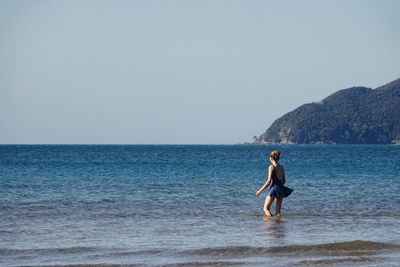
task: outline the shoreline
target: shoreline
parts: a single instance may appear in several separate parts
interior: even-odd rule
[[[25,250],[0,250],[4,263],[16,262],[20,264],[8,266],[29,266],[86,267],[158,266],[232,266],[236,265],[245,266],[256,266],[266,264],[270,266],[279,266],[294,265],[298,266],[340,264],[368,264],[362,266],[383,266],[397,262],[400,257],[400,244],[386,243],[362,240],[316,244],[291,245],[263,247],[241,246],[213,247],[186,250],[173,252],[154,249],[149,251],[130,251],[126,249],[101,249],[81,247]]]

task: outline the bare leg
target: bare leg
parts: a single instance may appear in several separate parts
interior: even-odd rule
[[[275,212],[277,216],[280,216],[281,212],[281,210],[283,199],[282,197],[277,197],[276,200],[276,212]]]
[[[268,195],[266,198],[263,210],[265,215],[268,217],[272,217],[272,215],[270,211],[271,204],[273,203],[274,199],[275,198]]]

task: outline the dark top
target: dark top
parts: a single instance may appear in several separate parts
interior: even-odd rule
[[[273,169],[272,170],[272,181],[268,191],[268,195],[272,197],[286,197],[290,195],[293,191],[293,189],[289,188],[284,185],[285,179],[285,175],[283,181],[278,179],[275,166],[272,165]]]

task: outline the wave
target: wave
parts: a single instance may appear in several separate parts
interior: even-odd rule
[[[340,218],[343,217],[361,218],[382,217],[400,217],[400,212],[393,211],[393,212],[388,211],[380,212],[375,211],[355,212],[341,211],[319,212],[311,212],[306,211],[302,212],[287,212],[283,214],[283,216],[288,217],[316,217],[320,218],[329,217],[336,217]]]
[[[396,244],[375,242],[370,241],[354,240],[356,241],[307,245],[299,245],[279,246],[264,248],[266,247],[234,246],[214,248],[207,248],[188,251],[184,254],[194,256],[247,256],[252,255],[273,254],[290,253],[294,254],[315,253],[324,253],[345,255],[352,256],[359,256],[369,254],[381,250],[400,250],[400,245]]]
[[[199,267],[216,267],[235,266],[239,265],[242,266],[246,263],[244,262],[221,261],[196,261],[194,262],[185,262],[166,264],[162,264],[163,267],[184,267],[188,266]],[[93,264],[87,263],[89,264],[82,264],[54,265],[41,265],[37,266],[35,265],[23,266],[26,267],[51,267],[106,267],[140,267],[147,266],[149,265],[131,263],[125,264]]]
[[[127,264],[108,264],[98,263],[100,264],[94,263],[85,263],[83,264],[71,264],[59,265],[55,264],[47,265],[39,264],[41,265],[24,265],[20,267],[142,267],[146,265],[141,264],[131,264],[133,263]]]
[[[175,263],[163,265],[161,266],[168,267],[184,267],[188,266],[201,267],[207,267],[205,266],[216,267],[235,266],[239,265],[242,266],[246,264],[246,262],[223,261],[203,261],[205,262],[199,261],[195,261],[197,262],[189,262]]]
[[[350,265],[366,263],[376,262],[380,259],[375,258],[363,257],[358,257],[354,258],[343,258],[323,259],[302,260],[298,262],[293,266],[327,266],[325,265],[332,266],[339,266],[345,263],[347,267],[350,263]]]
[[[22,254],[26,255],[27,254],[31,254],[35,255],[40,254],[77,254],[81,253],[94,252],[99,250],[98,248],[92,247],[67,247],[63,248],[53,248],[31,249],[0,249],[0,256],[20,255]]]
[[[164,253],[164,251],[162,250],[152,249],[154,250],[148,250],[128,251],[123,251],[107,252],[91,256],[91,258],[95,258],[97,259],[115,257],[119,258],[122,257],[141,256],[153,256],[158,255]]]

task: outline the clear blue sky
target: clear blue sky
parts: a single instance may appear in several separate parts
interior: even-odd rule
[[[175,143],[210,144],[220,143],[227,144],[250,141],[252,136],[262,134],[274,120],[302,104],[319,100],[340,89],[361,85],[374,88],[400,77],[400,1],[368,0],[316,1],[171,1],[0,1],[0,143],[78,143],[171,144]]]

